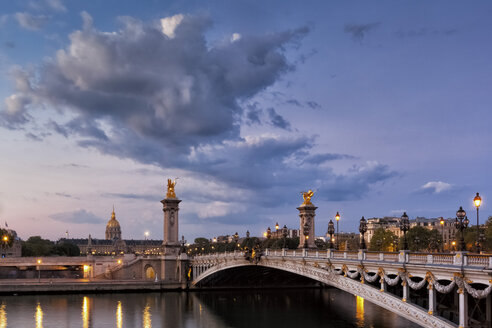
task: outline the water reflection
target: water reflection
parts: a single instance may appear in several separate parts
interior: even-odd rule
[[[86,296],[83,297],[82,308],[82,314],[83,328],[89,328],[90,326],[89,321],[90,311],[89,298]]]
[[[364,327],[364,298],[360,297],[361,296],[356,296],[356,316],[357,326],[360,327]]]
[[[202,291],[186,293],[175,292],[84,295],[69,295],[3,296],[0,300],[0,328],[7,327],[7,315],[9,327],[51,327],[64,328],[81,327],[85,328],[98,327],[124,327],[223,328],[229,327],[242,328],[268,328],[275,327],[290,328],[302,326],[311,327],[324,327],[328,321],[331,328],[344,328],[351,327],[366,328],[419,327],[404,319],[365,300],[336,289],[316,289],[270,290],[257,290]]]
[[[152,326],[151,317],[150,308],[149,304],[147,304],[144,309],[143,312],[142,324],[143,328],[151,328]]]
[[[0,307],[0,328],[6,328],[7,326],[7,320],[6,305],[2,302],[1,306]]]
[[[38,301],[36,308],[35,316],[36,328],[42,328],[43,326],[43,312],[40,304]]]
[[[116,324],[117,328],[122,328],[123,324],[123,319],[122,310],[121,301],[119,301],[117,302],[116,319]]]

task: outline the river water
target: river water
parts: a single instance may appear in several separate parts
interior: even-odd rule
[[[285,328],[296,327],[365,327],[378,328],[401,327],[420,327],[363,299],[336,289],[270,289],[268,290],[238,290],[189,292],[94,294],[19,296],[0,296],[0,328],[9,327],[61,327],[98,327],[124,327],[215,328],[230,327],[267,328],[278,327]]]

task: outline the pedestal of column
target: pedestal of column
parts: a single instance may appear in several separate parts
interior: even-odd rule
[[[300,249],[306,248],[315,249],[316,247],[314,241],[315,236],[314,225],[315,211],[317,207],[311,204],[309,205],[303,204],[297,208],[299,211],[300,222],[299,237],[300,241],[299,246]],[[308,228],[307,235],[304,229],[306,225]]]

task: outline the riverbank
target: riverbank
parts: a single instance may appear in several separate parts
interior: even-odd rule
[[[149,292],[180,290],[186,289],[186,285],[179,283],[169,283],[149,281],[121,280],[101,280],[91,281],[84,279],[16,279],[2,280],[0,282],[0,295],[58,294],[89,293],[102,293],[109,292],[113,293],[122,292]]]

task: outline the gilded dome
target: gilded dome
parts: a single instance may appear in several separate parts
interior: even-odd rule
[[[107,240],[121,239],[121,228],[119,222],[116,220],[114,208],[113,206],[113,211],[111,215],[111,219],[108,222],[106,227],[106,231],[105,235]]]

